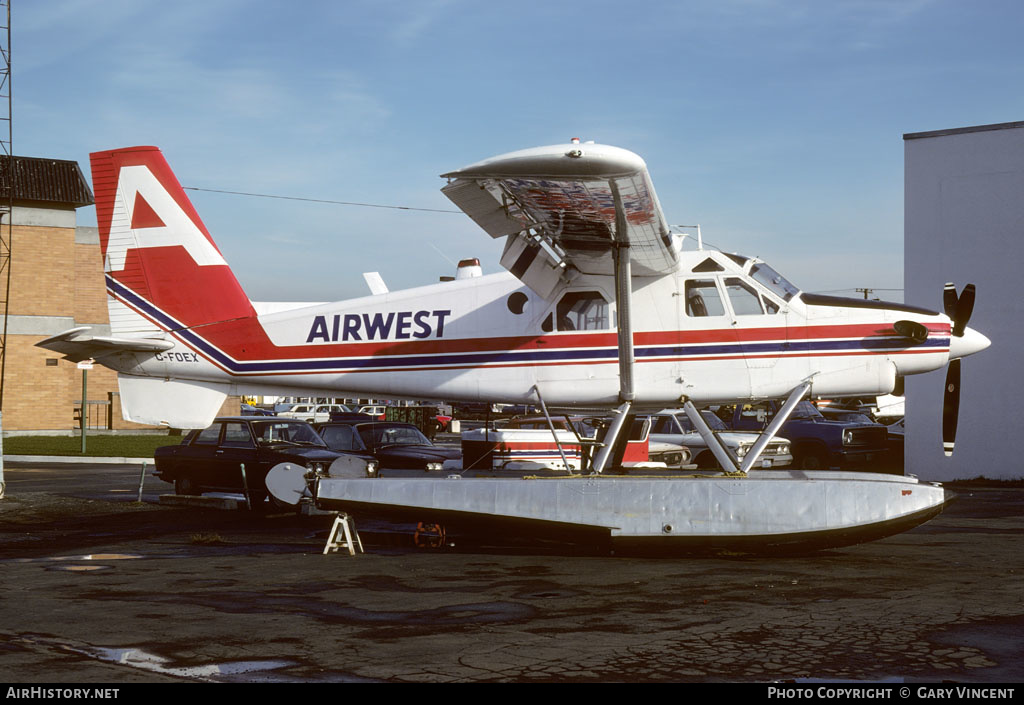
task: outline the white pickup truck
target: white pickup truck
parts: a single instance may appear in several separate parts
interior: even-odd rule
[[[650,441],[674,443],[688,447],[698,468],[718,468],[718,462],[683,410],[670,409],[651,416]],[[730,430],[719,417],[709,410],[703,410],[701,415],[711,429],[727,448],[741,461],[759,437],[759,433]],[[760,458],[758,467],[773,468],[789,466],[793,460],[790,443],[787,439],[777,437],[770,442]]]
[[[280,412],[277,415],[281,417],[292,418],[314,423],[326,422],[330,420],[330,416],[331,412],[348,413],[352,412],[347,406],[340,404],[323,404],[301,403],[286,411]]]

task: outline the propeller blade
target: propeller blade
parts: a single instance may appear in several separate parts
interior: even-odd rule
[[[944,314],[951,319],[955,319],[956,308],[958,300],[958,297],[954,283],[948,282],[944,285],[943,294]]]
[[[975,299],[975,286],[972,284],[968,284],[960,295],[955,309],[954,322],[952,334],[958,337],[962,337],[965,329],[973,311]]]
[[[942,423],[942,433],[944,453],[949,458],[953,453],[958,422],[960,392],[960,385],[961,371],[959,358],[949,361],[943,402]]]

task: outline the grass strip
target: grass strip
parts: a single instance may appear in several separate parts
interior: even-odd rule
[[[129,457],[152,458],[156,448],[161,446],[179,444],[182,436],[158,435],[105,435],[87,436],[85,457]],[[11,436],[3,439],[3,455],[77,456],[83,457],[81,450],[81,438],[77,436]]]

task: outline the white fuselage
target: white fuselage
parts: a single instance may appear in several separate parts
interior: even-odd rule
[[[498,273],[350,300],[279,310],[243,321],[184,328],[146,302],[121,300],[113,282],[114,307],[130,308],[173,331],[174,349],[153,356],[124,353],[106,363],[130,375],[231,384],[232,393],[308,390],[350,392],[357,395],[437,399],[536,402],[538,390],[547,404],[583,406],[617,404],[620,390],[615,303],[611,277],[581,275],[544,300],[509,273]],[[762,262],[711,251],[684,252],[675,275],[632,279],[635,403],[663,408],[688,398],[698,403],[781,397],[810,377],[812,396],[890,393],[898,376],[941,368],[949,359],[950,321],[945,315],[897,305],[832,302],[810,305]],[[916,321],[929,329],[927,341],[910,341],[892,329],[897,320]]]

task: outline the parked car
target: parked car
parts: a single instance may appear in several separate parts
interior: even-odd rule
[[[704,439],[696,429],[684,411],[668,409],[650,417],[652,422],[650,437],[651,442],[664,442],[673,443],[689,448],[694,463],[701,469],[715,468],[720,466]],[[710,410],[702,410],[701,416],[715,434],[740,462],[757,440],[760,434],[748,432],[730,430],[721,419]],[[789,466],[793,461],[789,439],[777,437],[770,442],[761,456],[758,464],[759,468],[773,468]]]
[[[243,402],[240,406],[240,412],[242,416],[276,416],[276,414],[272,411],[254,406]]]
[[[249,492],[250,501],[261,502],[267,497],[265,478],[270,469],[281,462],[288,462],[308,468],[310,474],[325,475],[332,463],[343,454],[330,450],[309,423],[276,417],[239,416],[217,418],[207,429],[190,431],[178,445],[160,447],[155,450],[155,476],[174,485],[176,494],[198,495],[208,491]],[[367,453],[367,461],[376,463]],[[241,469],[242,464],[245,470],[244,481]]]
[[[442,470],[445,461],[461,459],[461,452],[457,449],[434,445],[415,425],[395,422],[349,422],[342,421],[317,424],[316,428],[330,448],[334,451],[368,453],[377,459],[381,469],[405,469]]]
[[[802,469],[855,468],[869,469],[884,459],[888,447],[886,426],[875,423],[855,411],[852,420],[828,419],[809,401],[801,401],[778,433],[791,440],[795,465]],[[736,429],[762,430],[781,406],[779,402],[767,401],[756,404],[737,405],[733,412],[731,426]]]
[[[351,409],[345,405],[339,404],[321,404],[304,403],[295,405],[287,411],[278,412],[278,416],[282,417],[298,419],[311,423],[325,422],[329,420],[332,413],[350,413]]]
[[[899,474],[903,474],[905,467],[905,458],[904,454],[905,442],[905,418],[901,417],[899,420],[886,426],[887,432],[887,451],[885,465],[890,471]]]
[[[854,424],[869,425],[877,423],[867,414],[859,410],[854,410],[832,407],[820,408],[819,406],[818,410],[824,418],[849,424]]]

